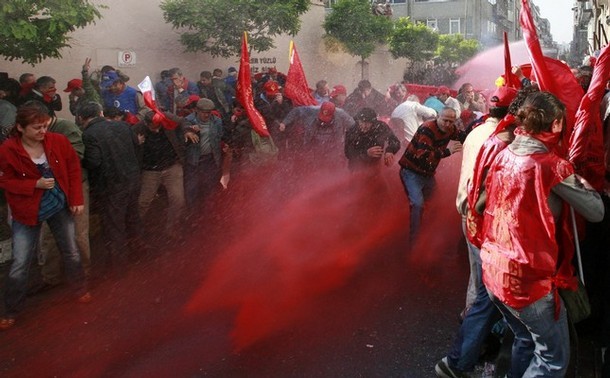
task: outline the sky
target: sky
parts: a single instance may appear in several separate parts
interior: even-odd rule
[[[571,42],[573,35],[573,12],[571,9],[574,5],[574,0],[533,0],[533,3],[539,7],[541,16],[549,20],[551,27],[551,33],[555,42],[562,43],[566,43]]]

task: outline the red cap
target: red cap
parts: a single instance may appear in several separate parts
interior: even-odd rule
[[[502,86],[497,88],[495,92],[492,95],[489,100],[490,106],[495,107],[508,107],[515,98],[517,94],[517,89],[510,87]]]
[[[273,96],[280,92],[280,87],[278,83],[272,80],[268,80],[270,81],[265,82],[263,88],[267,96]]]
[[[330,93],[330,97],[333,98],[341,94],[346,95],[347,95],[347,91],[345,87],[342,85],[335,85],[333,88],[332,92]]]
[[[80,79],[73,79],[68,82],[67,87],[63,91],[68,93],[71,92],[75,89],[79,89],[82,88],[82,80]]]
[[[320,120],[320,121],[328,123],[329,122],[333,119],[335,111],[335,104],[329,101],[322,103],[318,116]]]

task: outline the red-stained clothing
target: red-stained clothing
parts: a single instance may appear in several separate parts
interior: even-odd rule
[[[11,210],[12,217],[19,222],[26,225],[38,225],[38,213],[44,189],[35,188],[37,180],[43,176],[24,148],[20,137],[14,136],[0,145],[0,188],[4,189],[6,198]],[[65,136],[57,133],[47,132],[43,141],[44,149],[48,162],[57,183],[66,196],[68,206],[75,206],[84,205],[83,197],[80,161],[73,147]]]
[[[486,181],[487,197],[483,227],[484,240],[481,249],[483,280],[487,288],[504,303],[513,308],[520,309],[540,299],[556,287],[569,286],[571,275],[567,272],[558,273],[558,267],[563,261],[556,238],[558,227],[548,202],[552,189],[574,173],[573,166],[553,153],[542,152],[525,155],[515,154],[512,149],[505,149],[499,154],[491,167]]]

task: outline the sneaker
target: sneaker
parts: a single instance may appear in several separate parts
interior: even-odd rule
[[[450,367],[447,356],[442,359],[442,360],[437,363],[435,367],[435,371],[438,377],[451,378],[468,378],[469,376],[468,374],[455,369]]]

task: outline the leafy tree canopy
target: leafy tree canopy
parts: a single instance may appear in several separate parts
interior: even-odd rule
[[[248,44],[251,49],[258,52],[266,51],[274,47],[273,41],[276,36],[283,34],[296,35],[301,28],[300,16],[309,9],[309,0],[165,0],[161,5],[165,20],[181,32],[180,40],[188,52],[195,52],[199,51],[208,53],[215,57],[219,56],[228,57],[240,54],[241,38],[245,30],[248,34]]]
[[[392,21],[385,17],[381,16],[377,16],[372,13],[370,0],[340,0],[332,6],[332,10],[326,17],[323,26],[326,33],[327,46],[340,46],[351,55],[360,57],[363,60],[369,57],[374,51],[377,45],[386,43],[389,33],[392,28]]]
[[[479,51],[480,45],[478,41],[473,39],[466,39],[460,34],[452,34],[450,35],[440,35],[438,45],[436,52],[437,58],[439,63],[458,64],[464,63],[472,57]]]
[[[436,52],[439,39],[439,35],[422,23],[413,24],[408,17],[402,17],[395,21],[394,26],[390,34],[389,41],[390,51],[394,58],[406,58],[414,62],[422,62],[430,59],[434,57]]]
[[[105,6],[93,5],[89,0],[1,0],[0,5],[0,54],[10,61],[20,59],[25,63],[34,65],[47,58],[61,58],[60,49],[69,46],[69,34],[78,28],[82,28],[91,23],[97,18],[101,17],[99,10]]]

